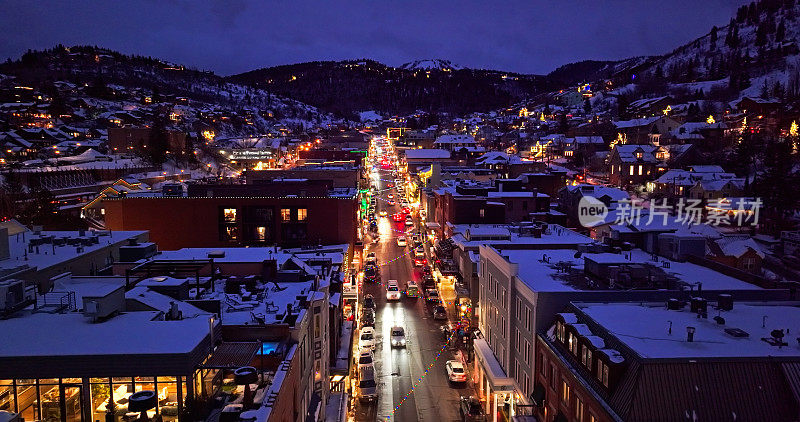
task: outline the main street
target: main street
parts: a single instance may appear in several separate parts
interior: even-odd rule
[[[470,395],[472,390],[471,382],[459,386],[448,382],[445,366],[446,360],[459,359],[449,345],[442,352],[446,339],[440,328],[447,321],[434,321],[432,314],[433,304],[428,304],[424,297],[410,298],[403,295],[400,301],[387,301],[385,285],[389,280],[398,280],[401,290],[405,290],[408,280],[415,280],[422,289],[422,275],[420,267],[413,267],[412,259],[414,247],[409,234],[409,246],[403,247],[397,246],[397,237],[406,233],[405,221],[395,222],[390,216],[400,211],[399,205],[389,205],[388,193],[399,197],[396,188],[389,188],[389,183],[394,183],[391,170],[379,170],[377,181],[373,178],[377,199],[375,212],[386,211],[387,217],[378,217],[378,232],[380,241],[367,245],[366,252],[375,252],[380,267],[381,283],[365,283],[363,293],[374,295],[376,303],[376,335],[375,364],[378,386],[378,398],[376,403],[358,403],[356,407],[356,421],[388,420],[409,421],[459,421],[459,395]],[[391,348],[390,343],[390,330],[391,326],[404,326],[407,342],[405,348]],[[418,215],[414,215],[414,224],[411,228],[419,227]],[[413,384],[418,385],[411,392]]]

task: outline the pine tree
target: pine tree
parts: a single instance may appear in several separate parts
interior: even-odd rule
[[[161,112],[157,112],[154,118],[149,137],[147,147],[147,156],[151,163],[158,165],[162,164],[166,161],[166,157],[169,146],[168,135],[166,128],[166,118]]]
[[[783,42],[785,35],[786,30],[784,18],[783,20],[782,18],[777,28],[775,35],[775,41],[781,43],[779,42]]]
[[[583,109],[585,114],[590,114],[592,109],[591,103],[589,98],[585,98],[584,100]]]
[[[710,44],[709,49],[712,51],[716,50],[716,46],[718,35],[717,33],[718,29],[716,26],[713,26],[710,33]]]
[[[759,24],[756,30],[756,34],[755,45],[758,46],[762,46],[766,44],[767,40],[767,34],[768,30],[767,29],[768,25],[766,21],[759,23]]]

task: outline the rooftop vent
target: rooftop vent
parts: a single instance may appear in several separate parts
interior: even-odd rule
[[[733,310],[733,297],[729,294],[720,294],[718,297],[717,306],[719,310],[729,311]]]
[[[669,298],[667,302],[667,309],[670,310],[679,310],[683,307],[683,303],[679,300],[675,298]]]
[[[725,331],[724,332],[733,337],[738,338],[747,338],[749,337],[749,333],[739,328],[727,328],[723,330]]]
[[[213,251],[209,251],[207,257],[210,258],[224,258],[225,256],[225,252],[221,250],[217,250]]]

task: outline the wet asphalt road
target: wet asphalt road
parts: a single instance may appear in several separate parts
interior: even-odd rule
[[[356,421],[390,420],[405,421],[435,421],[439,422],[460,421],[458,402],[460,395],[469,395],[472,390],[471,382],[461,385],[449,383],[445,369],[446,360],[455,359],[455,352],[449,345],[441,352],[446,340],[440,329],[445,322],[433,320],[431,310],[433,305],[426,303],[425,297],[413,298],[404,297],[398,301],[387,301],[383,284],[365,283],[364,294],[372,294],[376,301],[376,336],[375,365],[379,392],[377,402],[356,404]],[[388,217],[378,217],[380,242],[367,245],[366,252],[376,252],[381,271],[381,283],[397,279],[402,291],[408,280],[416,280],[421,287],[422,278],[420,270],[414,267],[408,253],[413,252],[412,246],[398,247],[395,238],[407,230],[404,222],[394,222],[390,216],[401,209],[396,205],[390,206],[387,201],[387,194],[392,193],[397,199],[397,191],[386,186],[392,175],[387,171],[380,171],[380,179],[376,184],[379,193],[376,211],[387,210]],[[408,342],[405,348],[391,348],[390,343],[390,328],[396,325],[404,326]],[[417,387],[409,394],[415,382]]]

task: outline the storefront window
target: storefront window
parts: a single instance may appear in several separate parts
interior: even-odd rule
[[[82,387],[79,385],[72,384],[68,385],[63,385],[62,390],[62,397],[65,407],[65,422],[82,422],[82,393],[81,395]]]
[[[221,372],[217,369],[210,369],[208,370],[204,370],[203,385],[205,395],[212,396],[217,389],[221,383]]]
[[[189,382],[191,382],[191,378],[187,379],[187,377],[181,377],[181,379],[180,386],[182,395],[181,395],[183,402],[183,408],[186,409],[186,406],[189,400],[187,387]]]
[[[303,208],[299,208],[301,209],[298,209],[298,221],[306,221],[307,217],[307,209]]]
[[[133,389],[132,378],[128,377],[116,377],[112,379],[112,389],[111,391],[115,416],[115,420],[120,420],[126,415],[128,407],[128,398],[133,394]]]
[[[110,379],[106,378],[90,378],[90,406],[92,413],[92,421],[104,421],[108,408],[109,399],[111,394],[110,385]]]
[[[16,381],[17,385],[17,405],[18,411],[25,420],[39,420],[39,406],[37,388],[35,384],[36,379],[19,379]]]
[[[41,404],[41,420],[47,422],[61,422],[61,398],[58,384],[43,384],[43,382],[53,380],[40,380],[39,391],[39,400]]]
[[[166,421],[172,421],[177,420],[178,414],[178,386],[176,377],[157,377],[157,384],[159,403],[159,412],[162,416],[162,419]]]
[[[134,379],[135,383],[135,392],[147,390],[152,391],[156,391],[153,377],[137,377]],[[157,409],[147,410],[147,415],[152,418],[156,413]],[[159,400],[161,400],[160,394],[157,390],[157,394],[159,394]]]
[[[287,222],[291,220],[291,210],[287,208],[283,208],[282,210],[281,208],[281,218],[283,222]]]
[[[0,410],[11,412],[15,412],[15,404],[14,397],[13,384],[12,380],[0,380]]]

